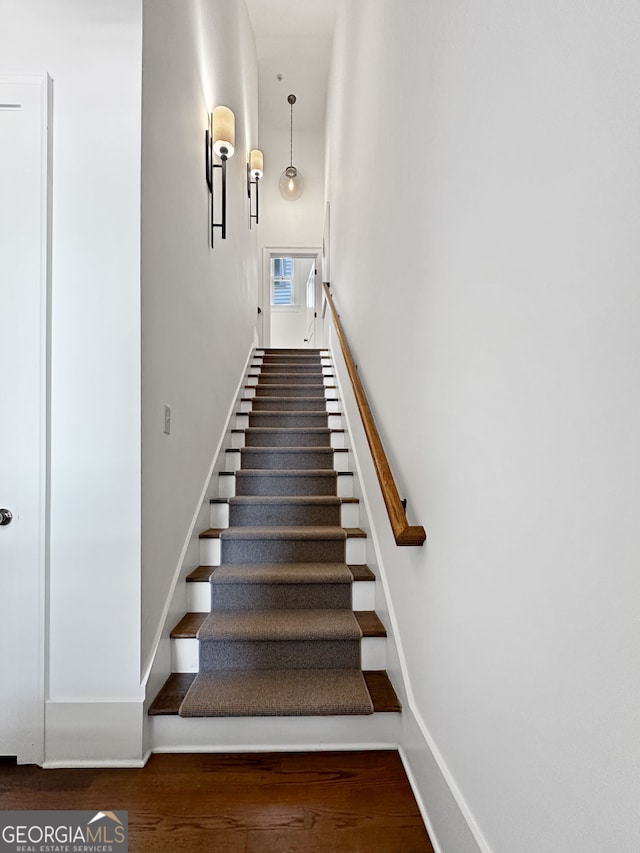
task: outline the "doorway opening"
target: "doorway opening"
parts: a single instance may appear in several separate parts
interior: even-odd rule
[[[319,249],[268,248],[264,250],[263,291],[263,311],[262,346],[277,348],[317,348],[317,307],[319,301],[318,283]]]

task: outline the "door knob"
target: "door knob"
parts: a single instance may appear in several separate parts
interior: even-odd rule
[[[4,508],[0,508],[0,526],[5,526],[11,523],[13,516],[12,512],[9,510]]]

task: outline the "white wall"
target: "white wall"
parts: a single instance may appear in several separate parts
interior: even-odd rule
[[[136,0],[104,0],[98,4],[73,0],[0,0],[0,61],[2,73],[50,73],[53,85],[52,379],[50,641],[46,757],[54,761],[69,743],[69,729],[93,726],[88,715],[82,723],[70,717],[60,727],[55,720],[57,704],[89,708],[94,701],[109,699],[124,707],[139,700],[140,548],[140,430],[139,303],[141,3]]]
[[[257,113],[257,71],[254,40],[244,2],[230,3],[225,0],[150,0],[144,4],[142,231],[143,496],[142,669],[149,665],[163,626],[163,617],[194,514],[199,510],[200,497],[253,339],[258,303],[257,229],[250,230],[245,168],[250,149],[258,146]],[[205,180],[204,137],[209,112],[220,103],[232,108],[236,116],[236,148],[227,170],[227,239],[223,241],[217,228],[214,249],[209,246],[208,213],[209,197]],[[171,435],[164,435],[164,405],[172,410]],[[217,170],[214,181],[219,196],[221,174]]]
[[[640,102],[640,6],[630,1],[512,2],[345,0],[340,9],[329,98],[327,150],[332,279],[341,315],[413,523],[425,524],[429,541],[423,549],[398,549],[377,501],[376,525],[409,679],[411,705],[423,734],[408,731],[404,747],[422,794],[426,796],[436,768],[425,746],[428,740],[481,848],[498,853],[637,850],[637,757],[640,678],[636,664],[640,495],[637,484],[640,407],[636,369],[640,356],[640,242]],[[456,853],[452,813],[425,800],[444,853]]]

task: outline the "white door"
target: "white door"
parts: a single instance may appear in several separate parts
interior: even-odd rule
[[[42,763],[43,744],[45,607],[44,599],[47,552],[47,276],[48,272],[47,249],[47,77],[0,77],[0,508],[12,514],[0,513],[0,755],[16,755],[20,763]]]

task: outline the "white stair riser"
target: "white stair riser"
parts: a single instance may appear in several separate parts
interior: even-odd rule
[[[235,477],[231,474],[220,474],[218,478],[219,488],[218,490],[220,498],[227,498],[235,496]]]
[[[352,584],[352,609],[356,611],[371,611],[375,610],[375,582],[371,581],[357,581]]]
[[[370,715],[332,716],[309,717],[305,716],[281,717],[183,718],[176,715],[150,716],[148,724],[153,750],[159,752],[217,753],[224,752],[294,752],[303,749],[310,750],[397,749],[397,744],[402,742],[402,715],[391,713],[378,713]]]
[[[205,581],[191,582],[187,583],[187,611],[192,613],[203,612],[210,612],[211,606],[211,586],[209,582]]]
[[[217,566],[221,565],[221,543],[219,539],[200,539],[200,565]],[[351,564],[358,565],[366,563],[366,539],[362,538],[347,538],[345,551],[346,553],[345,560],[347,564]]]
[[[364,637],[361,642],[361,668],[364,670],[385,670],[387,665],[386,650],[386,637]]]
[[[193,637],[188,639],[175,639],[171,641],[172,667],[173,672],[195,673],[199,671],[199,641]],[[361,667],[365,670],[377,670],[386,668],[386,637],[364,637],[361,642]]]
[[[349,498],[353,497],[354,479],[352,475],[343,473],[342,476],[339,472],[337,479],[337,496],[341,498]]]
[[[341,526],[345,528],[354,528],[359,526],[359,503],[343,503],[341,507]]]
[[[210,527],[215,528],[224,529],[229,527],[229,503],[211,503],[211,514]],[[355,503],[344,503],[341,507],[341,513],[340,526],[347,528],[354,528],[359,526],[359,504]]]
[[[221,543],[219,539],[200,539],[200,564],[208,566],[217,566],[221,565]]]
[[[211,608],[211,592],[210,583],[205,581],[187,583],[187,610],[192,613],[203,612],[209,612]],[[375,609],[375,582],[362,582],[352,583],[352,609],[358,611],[367,611]]]
[[[213,528],[217,528],[224,529],[229,527],[229,503],[214,503],[210,505],[211,509],[211,521],[210,526]]]
[[[353,476],[347,472],[338,472],[337,483],[337,496],[341,498],[349,498],[353,497]],[[232,471],[219,475],[219,492],[218,496],[221,498],[227,498],[235,496],[235,478]]]
[[[347,564],[356,565],[361,565],[366,563],[366,538],[348,538],[346,542],[346,556],[345,560]]]

